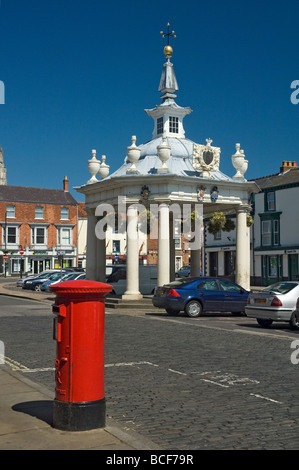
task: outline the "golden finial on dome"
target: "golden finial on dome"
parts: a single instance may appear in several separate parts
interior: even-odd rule
[[[176,38],[175,31],[170,31],[169,27],[170,25],[169,21],[167,24],[167,33],[160,31],[160,35],[161,34],[163,38],[167,37],[167,44],[164,48],[164,53],[166,57],[171,57],[173,50],[171,46],[169,44],[169,38],[172,37]]]

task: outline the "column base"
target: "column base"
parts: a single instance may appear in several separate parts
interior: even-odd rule
[[[105,427],[106,415],[106,407],[105,398],[100,400],[89,402],[72,403],[60,401],[55,399],[53,403],[53,427],[60,430],[71,431],[82,431],[96,429]]]
[[[138,292],[126,292],[122,295],[122,299],[125,300],[139,300],[143,299],[143,295]]]

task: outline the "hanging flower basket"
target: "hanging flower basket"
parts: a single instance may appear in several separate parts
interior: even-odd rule
[[[208,222],[208,232],[212,234],[217,234],[219,231],[224,229],[226,221],[226,219],[225,215],[221,212],[215,212],[213,213],[212,213],[210,218]]]
[[[249,215],[247,215],[247,227],[250,227],[253,223],[253,218]]]
[[[203,218],[201,214],[197,211],[193,210],[187,218],[183,219],[181,219],[181,231],[183,234],[185,230],[191,230],[193,233],[195,229],[200,227],[200,224],[204,223],[203,222]]]
[[[155,220],[152,216],[151,218],[151,214],[150,210],[146,209],[144,211],[140,213],[139,220],[141,223],[141,231],[143,231],[142,229],[146,227],[146,234],[148,235],[150,234],[153,227],[154,221]]]
[[[226,221],[223,229],[225,232],[229,232],[235,229],[235,225],[234,221],[230,218],[226,218]]]

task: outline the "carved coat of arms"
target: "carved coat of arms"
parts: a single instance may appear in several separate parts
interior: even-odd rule
[[[141,193],[140,193],[142,198],[147,201],[148,200],[150,195],[150,191],[148,186],[144,185],[141,189]]]
[[[212,202],[216,202],[218,198],[219,191],[216,185],[215,187],[213,187],[210,194],[211,200]]]
[[[207,189],[203,186],[201,186],[197,188],[197,198],[199,202],[202,202],[204,198],[205,194],[205,189]]]
[[[220,148],[212,147],[210,143],[214,142],[210,139],[206,139],[207,144],[205,146],[197,144],[194,144],[193,155],[193,168],[196,170],[202,171],[202,177],[210,177],[210,171],[219,171],[220,153]]]

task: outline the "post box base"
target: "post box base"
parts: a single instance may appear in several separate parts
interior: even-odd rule
[[[53,403],[53,427],[57,429],[69,431],[82,431],[106,427],[105,426],[106,414],[106,406],[105,398],[93,402],[71,403],[60,401],[55,399]]]

